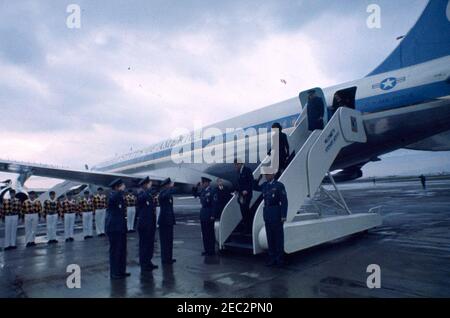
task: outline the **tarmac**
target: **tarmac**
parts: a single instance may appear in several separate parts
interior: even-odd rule
[[[342,192],[354,214],[364,212],[375,206],[381,206],[380,212],[383,216],[383,225],[366,233],[356,235],[290,255],[285,268],[268,268],[264,266],[266,255],[251,256],[227,252],[211,257],[201,257],[202,247],[198,217],[199,205],[198,200],[191,198],[177,198],[174,205],[178,223],[175,228],[174,257],[178,260],[174,265],[161,267],[158,243],[154,260],[160,267],[153,272],[141,274],[138,262],[138,236],[136,232],[128,235],[128,270],[132,275],[125,280],[113,281],[109,280],[108,250],[109,246],[106,238],[97,237],[84,241],[78,223],[75,242],[64,243],[61,224],[58,231],[60,243],[50,246],[46,244],[45,227],[40,226],[36,247],[24,248],[23,228],[19,230],[19,247],[15,250],[0,252],[0,297],[49,297],[62,298],[85,297],[170,297],[193,298],[199,297],[216,298],[228,297],[232,298],[337,297],[450,297],[450,180],[437,180],[429,182],[427,190],[423,190],[418,182],[384,183],[358,183],[342,185]],[[81,271],[81,288],[67,288],[66,281],[70,274],[65,271],[70,264],[79,264]],[[369,289],[366,282],[369,275],[366,268],[373,263],[380,266],[381,288]],[[0,225],[0,243],[3,247],[3,225]]]

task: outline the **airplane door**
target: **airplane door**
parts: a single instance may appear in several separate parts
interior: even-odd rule
[[[321,121],[322,123],[323,121],[322,125],[317,125],[317,127],[310,128],[310,130],[321,129],[323,129],[327,123],[329,118],[328,117],[328,109],[326,101],[325,96],[322,89],[320,88],[314,88],[304,91],[302,91],[299,95],[300,102],[302,106],[302,110],[303,110],[307,107],[311,97],[315,99],[314,104],[316,105],[320,103],[320,102],[321,101],[317,102],[317,98],[322,101],[323,109],[323,113]],[[311,127],[311,121],[315,121],[316,120],[312,118],[308,118]],[[311,115],[311,111],[308,111],[308,114]],[[317,112],[313,112],[314,114]]]

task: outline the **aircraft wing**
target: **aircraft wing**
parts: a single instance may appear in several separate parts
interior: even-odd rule
[[[75,181],[81,183],[107,186],[115,179],[120,178],[125,182],[127,186],[136,186],[139,181],[146,176],[131,175],[127,175],[116,173],[112,173],[96,171],[80,170],[71,169],[39,164],[34,164],[0,159],[0,171],[11,173],[24,174],[31,176],[36,176],[52,178]],[[156,176],[148,176],[154,181],[162,181],[163,178]]]

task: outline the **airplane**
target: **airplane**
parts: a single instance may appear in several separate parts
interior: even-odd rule
[[[335,176],[337,180],[350,180],[362,177],[362,167],[370,161],[380,161],[379,156],[402,148],[432,151],[443,151],[450,150],[450,0],[431,0],[414,26],[402,40],[400,44],[377,68],[361,79],[318,90],[328,106],[333,106],[336,93],[346,95],[348,106],[364,114],[364,127],[368,142],[352,144],[342,149],[332,164],[330,171],[339,171]],[[191,193],[192,186],[196,185],[202,176],[225,179],[230,188],[237,181],[234,165],[227,160],[222,163],[174,163],[171,157],[172,150],[180,145],[193,142],[192,138],[193,132],[184,136],[167,139],[146,149],[132,152],[96,165],[89,170],[79,170],[7,160],[0,160],[0,171],[19,174],[19,187],[31,176],[37,176],[61,179],[71,181],[70,188],[77,184],[107,185],[114,179],[120,177],[130,186],[135,186],[140,179],[146,176],[157,182],[169,177],[174,180],[181,193]],[[280,122],[288,135],[300,118],[306,115],[302,108],[306,107],[301,97],[295,97],[207,127],[248,129],[254,127],[265,127],[269,129],[273,122]],[[202,140],[204,151],[213,146],[210,140]],[[254,169],[258,166],[259,162],[249,164]]]

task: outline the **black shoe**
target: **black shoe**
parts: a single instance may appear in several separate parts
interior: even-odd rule
[[[9,246],[7,248],[6,246],[3,250],[5,251],[13,249],[11,248],[13,247]]]
[[[70,238],[66,238],[65,241],[66,242],[70,242]]]
[[[272,267],[276,265],[276,262],[274,261],[270,261],[266,263],[265,266],[270,267]]]
[[[31,247],[34,245],[30,242],[26,244],[26,247]]]
[[[17,246],[10,246],[10,249],[17,249]]]
[[[147,272],[152,271],[158,268],[159,267],[153,264],[147,266],[141,267],[141,271],[143,271]]]
[[[99,237],[103,237],[107,235],[103,233],[98,235]]]
[[[84,236],[84,240],[87,240],[89,237],[88,236]]]
[[[74,241],[74,238],[69,238],[70,241]]]
[[[123,277],[127,277],[131,276],[131,273],[127,272],[123,273],[125,274],[122,274]]]
[[[110,278],[112,280],[118,280],[123,279],[126,277],[123,275],[111,275]]]
[[[281,268],[285,266],[286,266],[286,262],[284,261],[280,261],[282,262],[278,262],[274,265],[277,267]]]
[[[208,255],[208,253],[206,252],[202,252],[201,255],[204,256]]]

